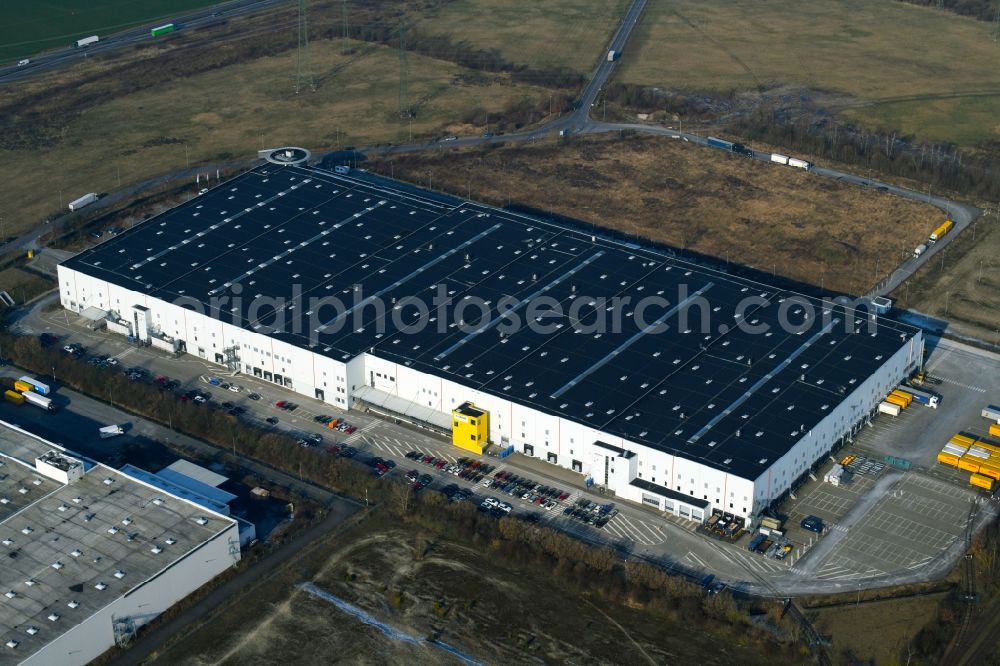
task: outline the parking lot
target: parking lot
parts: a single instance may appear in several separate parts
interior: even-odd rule
[[[972,504],[977,501],[977,496],[963,488],[919,474],[905,473],[876,504],[838,537],[820,564],[812,567],[810,574],[821,580],[841,580],[852,581],[902,571],[912,571],[925,566],[964,538]]]

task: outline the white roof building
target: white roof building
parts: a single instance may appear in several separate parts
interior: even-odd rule
[[[53,443],[0,420],[0,556],[3,562],[0,574],[0,664],[85,664],[241,559],[237,521],[96,462],[78,457]]]

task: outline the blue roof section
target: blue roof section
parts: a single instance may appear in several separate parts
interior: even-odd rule
[[[227,502],[236,498],[236,496],[202,484],[194,483],[208,489],[215,491],[216,498],[202,494],[191,489],[188,484],[176,482],[170,478],[166,478],[126,463],[119,471],[138,480],[160,489],[165,492],[182,498],[226,516],[231,513]],[[223,496],[228,496],[229,500],[221,501],[217,498]]]
[[[880,317],[875,334],[866,331],[866,315],[676,256],[672,252],[594,235],[587,229],[444,196],[368,176],[341,176],[308,167],[262,165],[66,261],[66,267],[171,302],[183,296],[203,305],[240,287],[241,304],[220,318],[343,362],[364,352],[636,442],[748,478],[756,478],[917,333],[914,328]],[[456,326],[455,315],[417,330],[406,330],[417,314],[402,305],[417,297],[429,304],[442,288],[455,306],[472,297],[488,305],[483,319],[474,307],[464,317],[475,330]],[[274,333],[247,318],[255,297],[286,298],[285,315],[301,314],[307,327]],[[504,331],[502,313],[515,313],[523,322],[538,315],[527,306],[541,295],[563,307],[561,315],[544,318],[549,330]],[[597,330],[598,298],[619,300],[620,330]],[[304,312],[311,297],[338,297],[348,311]],[[637,303],[652,295],[668,302],[646,310],[643,325],[634,316]],[[767,333],[748,333],[737,322],[770,329]],[[802,326],[786,331],[779,323],[783,318]],[[304,306],[295,303],[292,287],[297,284]],[[573,310],[584,295],[596,300]],[[379,296],[381,308],[366,299]]]

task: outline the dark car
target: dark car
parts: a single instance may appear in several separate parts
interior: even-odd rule
[[[249,393],[248,398],[255,401],[259,401],[261,398],[260,394],[254,393]]]
[[[273,417],[268,417],[266,420],[267,423],[273,425],[277,424],[279,420],[275,417],[271,416]]]
[[[816,516],[810,515],[802,520],[800,524],[802,528],[815,533],[820,534],[823,532],[823,523],[822,519]]]

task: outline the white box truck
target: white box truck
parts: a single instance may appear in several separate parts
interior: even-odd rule
[[[99,36],[93,35],[75,41],[73,44],[73,48],[79,48],[93,44],[99,42]]]
[[[79,198],[69,203],[68,207],[70,211],[76,211],[92,203],[97,201],[98,197],[97,193],[92,192],[82,196]]]
[[[106,439],[124,434],[124,429],[119,425],[111,425],[99,428],[99,435],[101,439]]]

